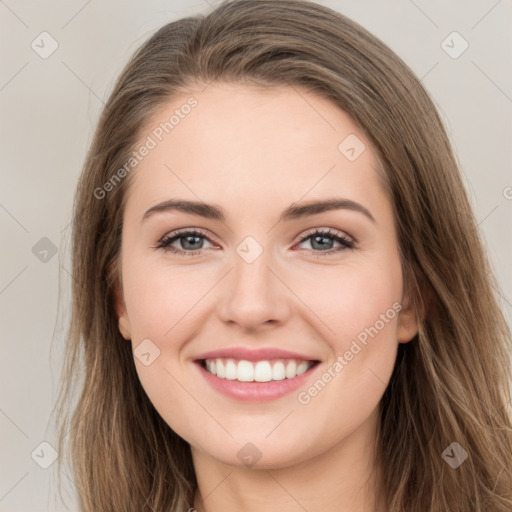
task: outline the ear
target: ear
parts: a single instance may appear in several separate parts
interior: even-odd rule
[[[422,300],[413,300],[420,297],[417,296],[420,287],[418,284],[418,273],[414,272],[407,266],[404,273],[405,283],[402,302],[402,308],[399,313],[398,322],[398,343],[408,343],[417,335],[419,328],[419,322],[423,321],[425,314],[424,305]]]
[[[408,301],[403,301],[406,303],[402,304],[402,307],[399,313],[398,322],[398,339],[399,343],[406,343],[411,341],[415,337],[418,332],[418,322],[416,317],[416,313],[412,305]]]
[[[124,300],[122,285],[119,276],[116,276],[113,284],[114,300],[114,305],[116,313],[118,320],[118,327],[121,334],[126,340],[131,340],[131,328]]]

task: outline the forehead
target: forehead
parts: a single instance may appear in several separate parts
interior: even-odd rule
[[[284,86],[267,88],[225,83],[214,83],[205,88],[174,96],[147,123],[141,133],[139,146],[145,143],[150,149],[132,172],[128,206],[135,201],[149,207],[154,203],[176,196],[219,203],[235,199],[239,206],[261,208],[263,203],[267,205],[346,194],[360,200],[383,193],[380,164],[366,137],[349,115],[325,98],[300,88]]]

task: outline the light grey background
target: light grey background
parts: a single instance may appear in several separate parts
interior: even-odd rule
[[[2,356],[0,360],[0,512],[64,510],[55,500],[55,463],[45,470],[34,461],[49,462],[51,450],[43,441],[56,446],[51,414],[59,382],[65,328],[69,312],[69,228],[74,190],[98,116],[118,75],[134,50],[164,23],[187,15],[209,11],[216,2],[163,0],[142,1],[98,0],[36,1],[0,0],[0,39],[3,59],[0,71],[0,145],[1,157],[0,222],[2,229],[0,295]],[[352,18],[383,40],[406,61],[432,95],[445,122],[459,160],[501,290],[503,308],[510,323],[512,293],[511,251],[512,247],[512,177],[511,173],[512,93],[511,55],[512,51],[512,6],[510,0],[477,0],[458,2],[416,0],[378,1],[320,1]],[[46,31],[59,43],[56,51],[44,60],[32,49],[31,43],[49,49],[49,38],[41,44],[41,32]],[[42,237],[47,237],[59,251],[54,257],[41,251]],[[452,55],[462,48],[463,40],[449,34],[456,30],[470,46],[456,59]],[[77,510],[71,486],[68,501],[71,510]]]

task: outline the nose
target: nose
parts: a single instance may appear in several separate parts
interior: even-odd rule
[[[264,251],[253,261],[247,260],[238,254],[234,255],[233,268],[223,280],[221,287],[221,296],[218,305],[218,313],[223,322],[235,324],[247,331],[256,331],[284,323],[290,314],[290,292],[283,280],[279,277],[268,251]]]

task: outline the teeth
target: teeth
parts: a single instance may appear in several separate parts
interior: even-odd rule
[[[252,362],[245,360],[240,360],[216,358],[218,359],[209,359],[205,361],[206,368],[209,372],[218,377],[230,380],[237,380],[241,382],[263,382],[276,381],[293,378],[307,371],[313,365],[313,361],[293,360],[294,359]]]
[[[277,362],[273,365],[272,370],[272,380],[284,380],[285,378],[285,368],[283,363],[281,362]]]
[[[300,375],[309,369],[308,362],[301,362],[297,367],[297,375]]]
[[[235,380],[237,377],[237,366],[233,360],[229,360],[226,362],[225,369],[225,373],[226,379],[231,380]]]
[[[272,380],[272,369],[270,363],[267,361],[261,361],[256,363],[255,370],[255,381],[260,382],[267,382]]]
[[[238,363],[237,370],[237,381],[249,382],[254,381],[254,373],[255,373],[253,364],[248,361],[243,360]]]
[[[292,378],[296,376],[297,365],[295,361],[292,360],[287,363],[285,373],[286,378]]]
[[[220,359],[218,359],[213,362],[216,364],[217,374],[216,372],[217,377],[222,378],[226,378],[225,366],[223,361]]]

